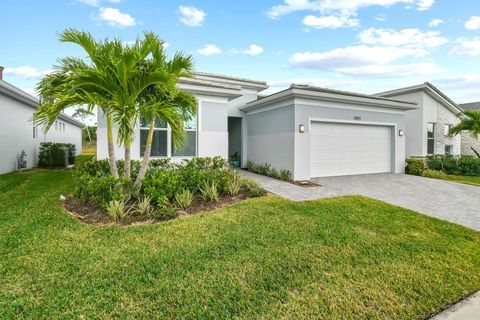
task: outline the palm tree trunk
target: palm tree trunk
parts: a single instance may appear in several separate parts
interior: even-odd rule
[[[154,126],[155,122],[155,118],[154,116],[150,123],[149,131],[146,143],[146,145],[141,165],[138,176],[137,177],[133,187],[134,190],[139,190],[142,184],[142,182],[146,174],[148,167],[150,157],[151,153],[151,149],[153,140]]]
[[[124,142],[125,151],[124,162],[124,173],[123,175],[125,179],[130,179],[131,177],[131,166],[130,162],[131,156],[131,143],[129,138],[126,138]]]
[[[475,153],[478,158],[480,158],[480,153],[472,147],[470,145],[471,150]]]
[[[87,134],[89,141],[90,145],[92,143],[91,136],[89,129],[89,127],[87,124],[86,128]]]
[[[107,115],[107,133],[108,147],[108,151],[109,165],[111,173],[114,178],[118,179],[118,171],[115,158],[114,145],[113,140],[112,119],[110,115]]]

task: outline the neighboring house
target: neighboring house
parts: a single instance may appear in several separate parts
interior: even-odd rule
[[[323,176],[391,172],[399,173],[404,172],[405,162],[405,112],[417,108],[415,103],[352,93],[299,85],[293,85],[289,89],[261,98],[257,95],[268,87],[265,82],[201,73],[197,73],[194,78],[182,80],[178,87],[194,93],[198,100],[198,118],[187,124],[187,146],[181,150],[173,151],[169,126],[158,121],[152,148],[152,157],[171,157],[176,160],[198,156],[219,156],[227,158],[238,152],[244,167],[248,159],[258,164],[267,162],[277,169],[287,169],[291,171],[295,180],[303,180]],[[132,159],[141,159],[145,146],[147,128],[139,121],[131,149]],[[100,160],[107,157],[106,122],[104,116],[99,111],[98,126],[97,156]],[[116,158],[123,158],[123,148],[116,147]]]
[[[454,126],[460,122],[459,114],[462,112],[462,108],[455,103],[437,88],[427,82],[423,84],[402,88],[380,93],[375,95],[381,97],[391,98],[414,102],[418,105],[418,109],[414,109],[406,112],[406,124],[405,128],[406,142],[406,157],[416,156],[423,157],[430,154],[445,154],[460,155],[462,152],[462,139],[461,135],[451,137],[448,133],[451,127]]]
[[[461,150],[462,148],[462,154],[465,155],[477,156],[473,150],[472,149],[472,148],[476,150],[476,151],[480,153],[480,135],[476,138],[472,137],[470,133],[468,132],[462,132],[461,135],[462,145]],[[470,103],[460,104],[460,107],[464,110],[480,111],[480,102],[472,102],[474,103]]]
[[[58,120],[47,133],[44,133],[42,128],[35,126],[32,121],[32,117],[38,106],[37,99],[7,82],[3,80],[2,75],[3,68],[0,66],[0,174],[10,172],[17,169],[17,156],[24,150],[27,156],[27,164],[28,168],[36,166],[38,161],[38,151],[40,142],[50,142],[71,143],[76,145],[77,153],[80,154],[82,147],[82,123],[62,113]]]

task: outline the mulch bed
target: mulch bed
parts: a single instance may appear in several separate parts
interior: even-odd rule
[[[68,214],[87,224],[102,226],[108,226],[113,225],[126,226],[152,224],[161,222],[172,219],[166,219],[154,218],[147,216],[134,213],[124,219],[117,221],[113,220],[100,205],[86,201],[81,201],[75,197],[69,196],[63,202],[63,207]],[[242,189],[236,196],[224,195],[220,195],[218,201],[205,201],[198,195],[196,195],[190,207],[186,210],[179,209],[176,213],[176,218],[185,216],[198,214],[204,212],[210,211],[249,198],[247,191]]]

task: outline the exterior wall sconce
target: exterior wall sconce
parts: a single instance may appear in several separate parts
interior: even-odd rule
[[[305,126],[302,124],[300,124],[299,127],[299,131],[300,133],[304,133],[305,131]]]
[[[404,136],[404,130],[400,129],[398,133],[400,137],[401,136]]]

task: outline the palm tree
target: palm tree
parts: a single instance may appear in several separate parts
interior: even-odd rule
[[[78,118],[85,124],[86,121],[89,116],[93,116],[95,114],[92,112],[87,110],[87,109],[80,107],[75,110],[71,117]],[[90,132],[89,127],[87,124],[85,127],[86,133],[87,131],[88,141],[90,143],[92,143],[92,140]]]
[[[464,131],[469,131],[472,137],[478,139],[480,132],[480,111],[465,110],[463,113],[464,116],[459,124],[450,129],[449,134],[452,135],[456,135]],[[472,147],[470,147],[475,154],[480,158],[480,153]]]
[[[139,102],[140,110],[140,116],[149,123],[149,130],[147,138],[146,145],[140,169],[136,180],[134,184],[134,189],[138,191],[146,174],[151,153],[155,123],[157,119],[161,119],[168,123],[171,129],[172,139],[174,148],[184,147],[186,135],[184,123],[189,121],[196,115],[197,107],[197,102],[195,97],[191,93],[176,88],[180,78],[187,78],[193,76],[193,61],[191,56],[178,53],[169,61],[163,53],[163,42],[159,41],[152,53],[152,58],[147,65],[145,69],[159,69],[164,71],[168,76],[168,80],[160,85],[153,85],[145,90]]]

